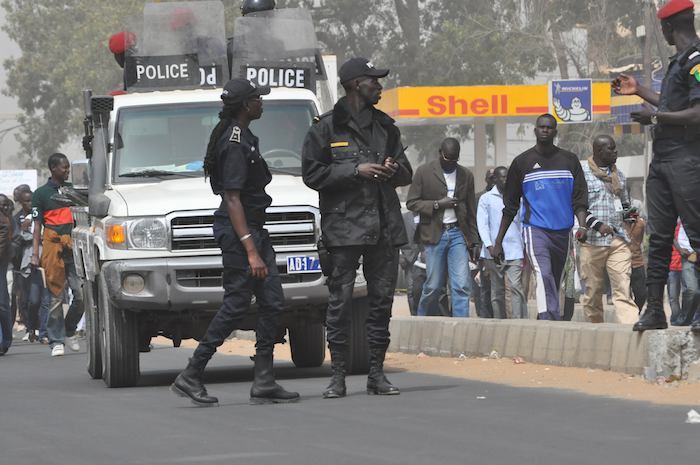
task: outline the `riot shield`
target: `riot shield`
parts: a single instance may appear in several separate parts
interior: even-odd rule
[[[133,25],[127,27],[136,37],[136,44],[127,51],[125,63],[125,83],[128,90],[164,90],[209,87],[221,87],[229,77],[227,63],[223,3],[217,0],[158,3],[149,3],[144,6],[143,17],[132,21]]]
[[[232,76],[246,78],[261,86],[306,88],[316,92],[316,80],[326,78],[311,16],[308,10],[296,8],[257,12],[235,19],[232,48]]]

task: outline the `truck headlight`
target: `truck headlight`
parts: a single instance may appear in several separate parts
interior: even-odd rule
[[[123,250],[130,249],[155,250],[153,249],[166,250],[169,245],[168,229],[165,218],[161,217],[144,217],[142,218],[113,218],[107,221],[105,228],[106,241],[108,246],[113,249],[119,249]]]
[[[144,218],[133,221],[128,227],[130,241],[134,248],[143,249],[163,249],[167,247],[168,241],[167,228],[164,221],[159,218]]]

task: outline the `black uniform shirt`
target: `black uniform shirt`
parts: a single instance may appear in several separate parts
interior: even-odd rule
[[[265,161],[262,157],[259,150],[258,138],[247,128],[241,128],[235,120],[224,133],[218,142],[217,172],[210,179],[212,190],[215,194],[222,196],[222,202],[215,215],[219,217],[228,218],[228,213],[223,198],[224,191],[231,190],[240,191],[240,197],[248,222],[254,224],[263,224],[265,211],[272,201],[271,197],[265,192],[265,188],[273,179]]]
[[[674,112],[687,109],[700,100],[700,39],[685,50],[671,57],[668,71],[662,84],[658,110],[662,112]],[[665,155],[683,148],[689,143],[694,143],[693,139],[697,140],[700,128],[659,124],[654,129],[654,150],[657,155]]]

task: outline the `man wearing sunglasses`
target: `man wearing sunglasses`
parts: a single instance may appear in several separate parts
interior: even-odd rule
[[[419,316],[434,314],[431,310],[438,307],[438,301],[449,277],[450,282],[452,313],[453,317],[469,317],[469,301],[472,285],[469,263],[471,257],[474,262],[478,261],[479,249],[476,222],[476,207],[474,177],[470,171],[459,164],[460,144],[455,138],[446,138],[442,143],[438,152],[438,159],[421,166],[415,175],[407,197],[407,208],[419,214],[420,218],[417,228],[416,239],[424,244],[427,264],[427,277],[417,312]]]

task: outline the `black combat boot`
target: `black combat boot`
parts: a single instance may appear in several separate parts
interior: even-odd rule
[[[254,378],[253,384],[250,391],[250,404],[290,403],[299,401],[300,397],[298,393],[286,391],[283,387],[276,383],[273,370],[273,358],[272,354],[266,354],[256,353],[255,357]]]
[[[668,326],[663,306],[664,284],[652,284],[648,286],[648,298],[646,308],[640,319],[633,327],[633,331],[638,331],[642,332],[646,330],[661,329],[666,329]]]
[[[345,397],[347,392],[345,383],[346,369],[346,357],[344,352],[338,351],[331,351],[331,358],[332,376],[328,386],[322,395],[324,399],[331,399]]]
[[[207,407],[218,406],[218,398],[208,395],[207,390],[201,382],[203,369],[199,369],[193,366],[191,361],[186,368],[176,378],[174,382],[169,389],[178,396],[190,398],[193,404],[202,407]]]
[[[400,395],[400,390],[389,382],[384,373],[383,368],[386,349],[370,349],[370,367],[367,382],[367,394],[372,395]]]

